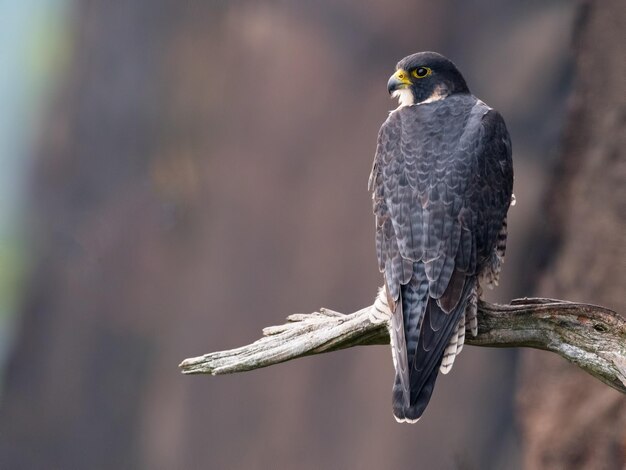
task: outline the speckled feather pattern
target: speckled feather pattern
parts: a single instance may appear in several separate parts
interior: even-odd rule
[[[402,315],[392,315],[392,329],[397,330],[395,341],[406,341],[404,370],[397,371],[394,389],[394,413],[399,420],[415,420],[421,415],[429,400],[445,351],[449,358],[460,352],[459,339],[466,321],[475,320],[476,285],[478,277],[488,270],[491,277],[496,278],[506,242],[505,217],[511,200],[513,177],[510,139],[501,115],[470,94],[457,94],[431,103],[401,107],[391,113],[381,128],[370,182],[376,219],[376,247],[380,270],[383,272],[390,306],[401,311]],[[448,372],[452,364],[448,358],[443,371]]]

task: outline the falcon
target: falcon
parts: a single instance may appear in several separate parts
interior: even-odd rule
[[[392,399],[394,416],[398,422],[416,422],[422,415],[430,399],[439,372],[447,374],[463,346],[466,330],[477,336],[477,303],[483,287],[496,285],[505,252],[507,232],[507,212],[512,200],[513,174],[510,137],[501,115],[471,94],[462,75],[450,60],[435,52],[420,52],[401,59],[388,82],[388,92],[400,102],[398,108],[391,112],[379,131],[375,158],[369,182],[375,216],[377,259],[385,282],[374,304],[376,313],[391,315],[389,325],[395,374]]]

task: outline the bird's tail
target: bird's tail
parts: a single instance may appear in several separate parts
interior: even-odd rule
[[[458,302],[450,312],[446,313],[434,298],[428,297],[428,282],[412,282],[402,287],[400,301],[391,321],[393,355],[406,354],[406,370],[398,367],[404,361],[394,358],[396,374],[393,390],[393,413],[398,422],[416,422],[420,418],[428,404],[441,366],[446,373],[451,367],[452,363],[442,364],[444,353],[451,354],[451,343],[456,343],[454,354],[460,352],[459,341],[460,331],[465,332],[465,312],[471,297],[473,282],[466,282]],[[393,344],[401,341],[405,340],[404,351]],[[403,330],[403,335],[396,334],[394,339],[393,331]]]

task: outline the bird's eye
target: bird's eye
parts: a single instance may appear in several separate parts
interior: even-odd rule
[[[431,68],[425,67],[418,67],[412,71],[412,75],[416,78],[423,78],[431,74],[432,72]]]

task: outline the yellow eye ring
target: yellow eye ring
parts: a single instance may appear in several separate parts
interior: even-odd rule
[[[423,78],[431,74],[432,72],[431,68],[425,67],[418,67],[414,69],[413,69],[411,73],[413,77],[418,78]]]

